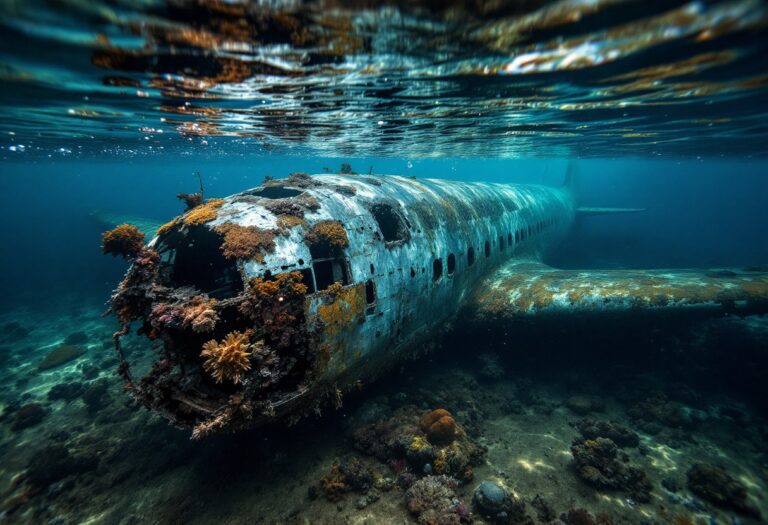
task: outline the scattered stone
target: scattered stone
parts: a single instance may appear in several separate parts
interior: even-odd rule
[[[731,510],[750,516],[760,518],[760,513],[747,502],[747,492],[745,486],[729,474],[724,468],[706,463],[697,463],[692,466],[687,473],[687,481],[688,487],[694,494],[718,507]]]
[[[537,512],[537,517],[540,522],[549,523],[555,520],[557,516],[555,512],[552,508],[544,499],[541,495],[537,494],[531,502],[531,506],[535,508]]]
[[[595,439],[599,437],[610,439],[620,447],[635,447],[639,445],[639,438],[637,434],[631,430],[613,421],[598,421],[587,418],[578,422],[577,427],[580,432],[585,439]]]
[[[568,408],[579,415],[585,415],[595,411],[601,411],[604,409],[604,405],[598,400],[585,396],[579,395],[575,395],[568,398],[565,403]]]
[[[599,514],[594,517],[587,511],[584,509],[570,509],[567,514],[561,515],[560,520],[567,525],[613,525],[613,522],[609,516],[605,514]]]
[[[480,483],[473,493],[473,503],[481,512],[494,515],[503,510],[507,497],[507,493],[501,486],[494,482],[486,480]]]
[[[661,483],[662,487],[663,487],[670,492],[675,493],[680,490],[680,485],[677,480],[673,478],[667,477],[662,480]]]
[[[85,402],[87,410],[90,414],[94,414],[100,410],[107,407],[111,401],[111,397],[108,391],[109,385],[109,381],[105,379],[93,382],[92,382],[82,395],[83,401]]]
[[[11,418],[10,426],[11,430],[16,431],[32,427],[41,423],[47,414],[47,412],[43,406],[37,403],[30,403],[20,407],[15,412]]]
[[[60,383],[53,386],[49,391],[47,395],[48,400],[54,401],[57,400],[61,400],[70,401],[79,397],[84,393],[84,385],[80,382],[70,382],[68,383]]]
[[[34,488],[42,489],[70,475],[79,474],[95,469],[98,463],[97,457],[72,456],[67,448],[63,445],[52,445],[41,450],[31,457],[25,477]]]
[[[31,329],[25,327],[18,322],[13,321],[4,324],[0,329],[0,335],[5,341],[10,343],[18,341],[27,337],[31,331]]]
[[[650,493],[652,486],[646,474],[642,470],[628,465],[618,460],[618,448],[612,440],[606,438],[588,439],[575,439],[570,447],[578,476],[588,484],[598,489],[619,490],[627,492],[631,498],[640,503],[646,503],[650,501]]]
[[[64,341],[64,345],[82,345],[88,342],[88,338],[87,334],[83,331],[78,331],[68,335]]]
[[[46,356],[38,365],[38,370],[42,371],[58,367],[79,357],[85,353],[85,351],[82,347],[74,345],[62,345],[50,351]]]
[[[515,524],[516,525],[533,525],[533,521],[525,512],[525,504],[512,496],[500,485],[493,481],[487,480],[480,483],[474,492],[472,502],[475,509],[481,515],[485,518],[496,524],[501,525]]]

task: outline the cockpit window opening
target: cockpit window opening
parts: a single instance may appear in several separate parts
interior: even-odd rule
[[[307,288],[307,293],[310,294],[314,293],[316,291],[313,273],[311,269],[308,268],[306,269],[297,270],[302,274],[302,282]]]
[[[507,244],[510,246],[512,246],[513,242],[513,238],[511,233],[508,233],[507,236]]]
[[[373,264],[371,262],[370,267],[370,273],[373,274],[375,273],[375,268]]]
[[[317,259],[313,260],[313,267],[316,286],[316,291],[321,291],[326,289],[331,285],[337,282],[344,286],[350,284],[348,264],[345,258],[330,258],[326,259]]]
[[[455,271],[456,265],[456,258],[454,254],[450,253],[447,258],[447,271],[448,275],[452,275]]]
[[[439,257],[433,261],[433,281],[436,282],[442,277],[443,267],[442,261]]]
[[[271,186],[248,192],[245,194],[270,199],[275,199],[292,198],[301,195],[305,191],[296,189],[279,186]]]
[[[504,239],[503,235],[499,237],[499,251],[503,251],[505,247],[504,243]]]
[[[491,246],[489,241],[486,241],[484,246],[484,250],[485,256],[486,258],[490,257],[491,253]]]
[[[393,205],[388,203],[374,203],[369,209],[373,217],[376,221],[381,232],[384,242],[392,242],[405,241],[409,239],[409,234],[403,218]]]
[[[165,286],[174,287],[191,286],[213,298],[224,299],[238,295],[245,288],[235,260],[224,256],[221,249],[222,239],[221,235],[204,226],[193,226],[185,232],[173,232],[165,236],[158,248],[161,258],[159,282]]]
[[[414,278],[416,274],[416,273],[413,267],[411,267],[410,272],[411,279],[412,278]]]
[[[474,249],[473,247],[469,247],[467,253],[467,258],[468,266],[471,266],[470,267],[474,264],[475,260],[475,256]]]

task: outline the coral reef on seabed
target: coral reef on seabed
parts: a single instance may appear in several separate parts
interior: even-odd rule
[[[289,428],[273,427],[194,441],[155,416],[126,403],[111,339],[115,322],[100,317],[100,300],[87,307],[66,303],[56,315],[24,310],[0,317],[0,327],[16,322],[0,335],[0,346],[7,357],[0,366],[0,458],[0,524],[181,523],[195,525],[222,521],[295,525],[306,523],[441,523],[567,525],[756,525],[763,523],[768,499],[765,444],[768,431],[764,413],[745,400],[699,382],[685,385],[649,371],[646,377],[620,366],[595,373],[594,365],[554,367],[551,357],[529,354],[498,357],[498,366],[516,373],[488,380],[485,357],[474,369],[463,342],[416,360],[386,375],[383,380],[345,397],[343,408]],[[300,276],[286,276],[279,280],[250,283],[248,314],[273,319],[294,314],[282,304],[303,301]],[[630,415],[640,402],[663,399],[686,418],[710,423],[679,426],[676,418],[655,419],[656,433],[641,429],[649,420]],[[171,297],[156,322],[183,323],[184,305],[197,304],[202,315],[206,296]],[[281,373],[275,360],[249,338],[251,372],[268,378]],[[38,370],[38,363],[68,339],[86,352],[53,368]],[[584,449],[583,467],[593,464],[611,487],[590,485],[579,476],[571,444]],[[602,401],[602,410],[582,418],[564,403],[576,391]],[[652,486],[648,503],[634,496],[629,469],[641,469]],[[123,348],[140,362],[157,349],[132,336],[125,336]],[[190,325],[184,329],[202,342],[221,342],[228,332],[218,322],[213,332],[195,332]],[[454,428],[444,439],[428,436],[433,425],[446,418],[441,428]],[[271,337],[281,338],[284,324],[279,320]],[[219,302],[210,309],[223,316]]]

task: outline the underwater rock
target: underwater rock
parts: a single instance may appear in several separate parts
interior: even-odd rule
[[[82,396],[89,414],[94,414],[106,407],[111,403],[111,397],[108,392],[109,384],[109,380],[103,379],[91,383],[91,384],[85,391]]]
[[[470,439],[460,426],[450,417],[455,427],[453,440],[449,443],[443,444],[431,443],[420,426],[419,409],[413,406],[405,406],[398,409],[389,417],[355,428],[352,433],[352,441],[355,448],[388,464],[399,477],[407,467],[417,473],[450,475],[462,482],[469,482],[473,476],[473,466],[482,462],[485,450]],[[440,411],[441,419],[448,417]]]
[[[505,371],[500,363],[498,355],[493,353],[486,353],[488,352],[478,355],[478,358],[482,365],[480,371],[480,375],[488,379],[493,379],[491,380],[499,379],[505,375]]]
[[[690,427],[693,422],[684,416],[681,405],[671,401],[662,393],[657,392],[642,401],[637,403],[627,411],[629,415],[640,427],[644,431],[653,434],[658,433],[663,426],[675,428]]]
[[[687,471],[687,484],[692,493],[716,506],[738,512],[750,516],[760,518],[760,512],[748,504],[747,500],[747,492],[745,486],[729,474],[724,468],[706,463],[696,463]]]
[[[458,499],[455,490],[458,486],[457,480],[447,476],[441,476],[427,476],[415,482],[405,493],[405,502],[410,513],[416,517],[419,524],[426,525],[438,524],[443,525],[451,525],[470,522],[470,513],[466,505]]]
[[[635,447],[639,445],[639,438],[637,434],[631,430],[613,421],[599,421],[586,418],[579,421],[576,426],[579,431],[585,439],[595,439],[599,437],[610,439],[620,447]]]
[[[69,401],[77,398],[81,396],[84,390],[84,385],[80,382],[71,382],[69,383],[60,383],[53,386],[48,392],[47,399],[52,401],[61,400]]]
[[[21,406],[12,414],[10,421],[10,426],[11,430],[16,431],[22,430],[36,425],[42,422],[47,414],[47,410],[41,405],[37,403],[30,403]]]
[[[16,321],[12,321],[6,323],[0,327],[0,337],[8,343],[16,342],[27,337],[32,330],[25,327]]]
[[[424,414],[420,420],[420,426],[422,431],[426,434],[429,441],[434,444],[447,444],[453,441],[457,433],[457,429],[455,421],[452,415],[447,410],[441,409],[437,409]]]
[[[624,491],[637,502],[646,503],[650,501],[650,493],[652,486],[645,473],[640,469],[626,465],[618,460],[618,449],[615,443],[609,439],[600,437],[596,439],[575,439],[570,447],[578,476],[588,484],[598,489],[617,490]]]
[[[374,481],[374,476],[372,471],[358,458],[352,458],[351,460],[340,463],[334,463],[329,474],[321,478],[320,483],[320,488],[328,501],[333,502],[339,502],[347,492],[367,493],[373,485]]]
[[[90,471],[96,468],[98,464],[98,458],[86,456],[73,456],[64,445],[53,445],[42,449],[33,455],[27,467],[26,479],[33,488],[42,489],[70,475],[79,474]]]
[[[557,516],[555,512],[549,504],[540,494],[536,494],[529,504],[537,511],[537,517],[540,522],[548,523],[554,521]]]
[[[567,514],[561,515],[560,520],[568,525],[613,525],[613,522],[610,517],[605,514],[599,514],[594,517],[587,511],[584,509],[570,509]]]
[[[87,343],[88,339],[87,334],[83,331],[78,331],[72,333],[68,335],[64,341],[64,345],[81,345]]]
[[[492,481],[487,480],[480,483],[473,493],[473,503],[481,512],[494,515],[503,510],[508,497],[506,491],[498,484]]]
[[[598,400],[585,396],[579,395],[575,395],[568,398],[565,403],[568,408],[577,414],[584,415],[594,411],[601,411],[604,409],[604,405]]]
[[[85,350],[81,347],[76,345],[62,345],[50,351],[42,361],[38,365],[38,370],[42,371],[60,366],[77,358],[84,354]]]
[[[514,524],[517,525],[533,525],[532,519],[525,514],[525,504],[514,497],[510,494],[500,485],[493,481],[487,480],[480,483],[474,492],[472,502],[474,507],[480,515],[494,523],[500,525]]]

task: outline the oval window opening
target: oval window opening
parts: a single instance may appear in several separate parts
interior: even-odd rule
[[[438,281],[442,276],[443,269],[442,260],[438,258],[434,260],[433,265],[433,281]]]
[[[475,260],[475,255],[473,247],[469,247],[468,250],[467,254],[468,266],[472,266],[474,264]]]
[[[485,244],[484,248],[484,252],[486,257],[490,257],[491,253],[491,246],[489,241],[486,241]]]
[[[450,276],[451,275],[455,272],[456,262],[455,255],[452,253],[448,255],[447,262],[447,272]]]

